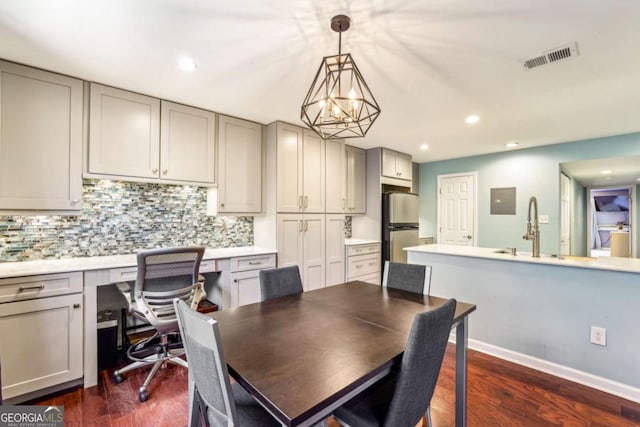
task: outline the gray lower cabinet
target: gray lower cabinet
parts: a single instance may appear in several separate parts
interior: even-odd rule
[[[231,297],[231,307],[235,307],[250,304],[261,301],[261,293],[259,276],[260,270],[275,268],[276,263],[275,254],[243,257],[231,258],[231,287],[230,291]]]
[[[2,365],[2,393],[5,400],[27,396],[38,391],[81,379],[83,375],[83,282],[82,273],[70,273],[0,279],[0,354]]]

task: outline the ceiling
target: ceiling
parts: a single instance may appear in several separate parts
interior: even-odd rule
[[[619,185],[629,185],[640,184],[640,156],[629,156],[625,157],[618,157],[603,159],[598,159],[561,163],[560,166],[565,173],[578,181],[585,187],[607,187]]]
[[[506,142],[518,141],[520,148],[640,131],[640,2],[636,0],[360,0],[345,1],[273,0],[218,1],[209,0],[3,0],[0,4],[0,57],[10,60],[263,123],[279,120],[300,124],[299,109],[323,56],[337,54],[338,37],[329,27],[330,17],[343,13],[352,17],[351,29],[343,35],[343,52],[351,52],[383,112],[364,139],[351,139],[348,143],[365,148],[384,146],[412,154],[415,161],[423,162],[502,151]],[[577,43],[579,56],[529,70],[521,62],[568,43]],[[186,54],[197,62],[196,70],[188,74],[177,67],[178,59]],[[476,125],[465,125],[464,118],[473,112],[481,118]],[[428,144],[429,150],[421,151],[421,144]]]

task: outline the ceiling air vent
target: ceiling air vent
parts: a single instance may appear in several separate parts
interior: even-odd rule
[[[548,51],[539,56],[522,61],[523,65],[527,70],[551,63],[556,62],[578,56],[578,52],[577,43],[573,43]]]

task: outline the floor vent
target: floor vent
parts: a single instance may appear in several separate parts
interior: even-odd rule
[[[578,51],[577,44],[576,42],[548,51],[541,55],[533,58],[527,59],[522,61],[523,66],[527,69],[530,69],[567,59],[578,56]]]

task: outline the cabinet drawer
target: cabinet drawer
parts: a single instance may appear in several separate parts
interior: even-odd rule
[[[347,246],[347,256],[361,255],[380,252],[380,243],[375,243],[373,244],[357,245]]]
[[[254,256],[231,258],[231,271],[234,272],[252,270],[260,269],[275,268],[275,254],[270,254],[266,255]]]
[[[48,297],[75,293],[79,293],[83,291],[83,277],[82,272],[67,273],[35,276],[28,276],[16,278],[0,279],[0,303],[2,303]]]
[[[116,268],[109,270],[109,281],[112,283],[116,283],[126,281],[135,281],[137,276],[137,267],[136,266],[132,267]],[[217,271],[216,268],[216,260],[211,259],[209,260],[202,260],[200,266],[199,273],[205,273]]]
[[[348,277],[352,277],[357,276],[379,272],[380,270],[379,266],[380,266],[379,254],[372,254],[368,255],[353,256],[348,258]]]

